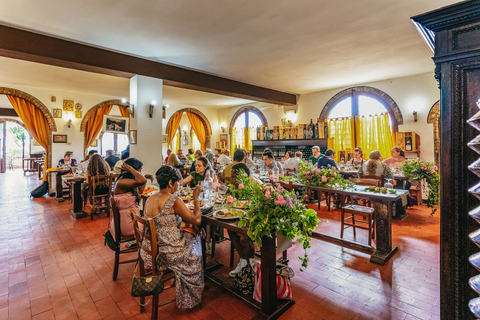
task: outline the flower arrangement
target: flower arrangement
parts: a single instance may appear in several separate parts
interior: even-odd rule
[[[304,205],[300,202],[295,191],[288,192],[278,184],[271,186],[265,184],[252,178],[241,172],[237,177],[238,186],[229,185],[231,194],[247,196],[252,201],[250,206],[244,205],[246,212],[244,216],[240,217],[239,226],[247,226],[248,230],[248,236],[255,242],[258,247],[262,247],[262,236],[269,236],[274,232],[280,232],[285,236],[291,239],[297,237],[297,241],[301,243],[305,251],[304,257],[298,257],[302,262],[302,268],[308,267],[308,260],[307,249],[311,248],[310,241],[310,235],[315,229],[319,221],[316,212],[312,209],[306,209]],[[227,198],[227,203],[232,203],[233,198]]]
[[[299,170],[298,179],[304,184],[308,186],[317,186],[330,187],[335,185],[339,185],[340,187],[345,188],[354,185],[347,179],[343,178],[339,170],[331,167],[318,169],[314,167],[314,165],[302,162],[301,162],[299,166]]]
[[[427,207],[432,209],[432,216],[436,211],[438,209],[434,208],[439,205],[439,195],[440,177],[437,166],[430,162],[422,161],[418,159],[407,159],[402,165],[403,173],[406,178],[410,180],[421,180],[425,191],[425,183],[428,187]]]

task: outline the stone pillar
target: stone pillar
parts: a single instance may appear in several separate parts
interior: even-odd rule
[[[130,79],[130,103],[133,104],[135,109],[134,118],[131,118],[131,130],[137,130],[137,144],[131,144],[130,147],[131,156],[136,158],[143,162],[144,166],[142,172],[144,174],[150,174],[154,175],[156,171],[162,164],[162,107],[163,85],[163,80],[159,79],[136,75]],[[154,101],[156,101],[152,117],[149,114],[149,106]]]

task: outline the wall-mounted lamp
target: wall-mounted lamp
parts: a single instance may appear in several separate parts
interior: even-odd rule
[[[149,117],[152,118],[153,116],[153,111],[156,104],[156,102],[154,99],[149,106]]]
[[[72,123],[72,119],[70,119],[67,121],[67,125],[69,129],[70,128]]]
[[[226,122],[224,121],[222,121],[220,125],[220,128],[222,131],[223,134],[225,131],[226,126]]]
[[[73,112],[64,112],[64,118],[66,121],[67,127],[70,128],[71,128],[72,121],[73,117]]]
[[[415,111],[413,111],[413,114],[414,122],[417,122],[417,112]]]
[[[127,110],[130,114],[133,119],[134,117],[134,106],[135,105],[131,104],[126,108]]]

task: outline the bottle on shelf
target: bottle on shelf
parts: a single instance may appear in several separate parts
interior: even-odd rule
[[[308,135],[307,126],[305,123],[303,126],[303,139],[308,139]]]
[[[328,138],[328,121],[326,120],[324,124],[324,129],[323,127],[324,131],[324,138]]]
[[[320,135],[319,137],[319,118],[317,118],[317,123],[315,124],[314,133],[314,137],[315,139],[319,139]]]
[[[410,137],[405,137],[405,151],[412,151],[412,138]]]
[[[307,127],[307,139],[311,139],[313,138],[314,128],[313,119],[310,119],[310,122]]]

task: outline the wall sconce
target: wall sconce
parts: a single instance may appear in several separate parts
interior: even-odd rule
[[[224,121],[222,121],[220,125],[220,127],[222,131],[223,134],[225,131],[226,126],[226,122]]]
[[[134,106],[135,105],[132,104],[128,105],[127,109],[126,107],[127,110],[130,114],[133,119],[134,117]]]
[[[71,128],[72,120],[73,119],[69,119],[67,122],[68,129],[69,128]]]
[[[73,112],[64,112],[64,118],[66,121],[67,127],[70,128],[71,128],[72,121],[73,117]]]
[[[149,117],[152,118],[153,116],[153,111],[156,104],[156,102],[154,99],[149,106]]]
[[[414,122],[417,122],[417,112],[415,111],[413,111],[413,114]]]

